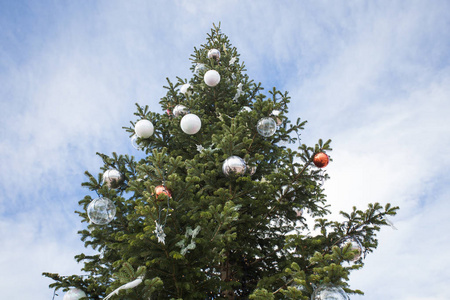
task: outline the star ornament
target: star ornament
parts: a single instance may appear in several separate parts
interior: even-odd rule
[[[166,234],[164,233],[164,229],[162,225],[161,225],[157,223],[159,222],[155,221],[156,225],[155,231],[154,231],[158,240],[158,242],[165,244],[165,240]]]

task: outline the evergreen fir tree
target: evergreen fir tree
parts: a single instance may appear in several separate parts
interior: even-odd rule
[[[133,136],[136,122],[142,119],[150,120],[154,125],[154,134],[148,138],[138,138],[138,143],[146,155],[139,162],[127,155],[99,155],[105,164],[98,177],[86,172],[88,181],[82,184],[103,197],[111,199],[117,209],[114,219],[106,225],[89,224],[86,229],[79,232],[85,245],[100,252],[96,255],[77,254],[76,260],[84,264],[83,270],[90,276],[66,276],[50,273],[43,274],[55,280],[49,287],[66,290],[74,286],[84,291],[89,299],[101,299],[124,284],[143,279],[135,288],[119,290],[115,299],[310,299],[315,288],[328,283],[341,287],[348,293],[363,293],[348,286],[349,271],[362,268],[364,256],[377,247],[376,233],[382,225],[389,225],[385,215],[395,215],[397,207],[370,204],[366,210],[353,209],[350,213],[341,212],[345,222],[331,221],[325,218],[329,212],[321,184],[328,178],[324,170],[315,166],[313,160],[316,153],[330,153],[330,141],[320,141],[313,147],[300,143],[299,136],[307,122],[299,119],[293,123],[287,118],[290,96],[274,88],[265,93],[263,87],[250,79],[236,49],[218,27],[214,26],[204,45],[194,51],[191,59],[193,76],[189,81],[178,78],[176,84],[168,80],[167,93],[160,101],[163,110],[161,114],[137,105],[136,119],[126,130]],[[180,127],[180,118],[174,115],[173,110],[180,103],[201,119],[201,130],[195,134],[186,134]],[[244,174],[232,173],[226,176],[223,171],[224,160],[232,156],[242,157],[247,170]],[[264,117],[274,118],[279,124],[273,136],[265,137],[257,132],[257,122]],[[116,168],[126,179],[117,189],[102,183],[103,172]],[[212,88],[204,83],[204,75],[207,70],[216,70],[220,75],[220,83]],[[77,212],[83,222],[90,223],[86,210],[93,198],[87,195],[80,203],[81,210]],[[209,49],[220,50],[220,58],[207,56]],[[350,238],[360,244],[361,250],[346,242]],[[306,221],[305,214],[314,219],[313,229]],[[154,191],[158,185],[167,189],[159,195]],[[185,89],[188,82],[191,86],[182,94],[179,88]],[[274,111],[280,111],[278,115],[270,115]]]

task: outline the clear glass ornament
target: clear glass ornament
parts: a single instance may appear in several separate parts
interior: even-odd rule
[[[267,117],[260,119],[257,124],[257,130],[259,134],[265,137],[269,137],[273,135],[276,131],[277,125],[274,119],[270,117]]]
[[[135,133],[131,138],[131,143],[134,148],[138,150],[142,150],[143,148],[143,147],[139,145],[138,141],[138,137]]]
[[[339,247],[342,248],[346,246],[346,245],[350,243],[351,244],[350,249],[352,251],[356,251],[356,253],[352,259],[349,261],[354,262],[360,259],[363,252],[362,246],[358,239],[357,239],[354,237],[348,237],[341,242],[339,243]]]
[[[81,290],[77,288],[72,288],[67,291],[63,298],[63,300],[78,300],[84,297],[88,297],[87,296],[84,291]]]
[[[224,162],[222,168],[223,173],[227,176],[231,176],[236,175],[240,176],[245,174],[247,168],[246,165],[245,161],[241,158],[237,156],[229,156]]]
[[[194,73],[195,75],[199,75],[200,73],[201,72],[206,70],[207,68],[205,64],[201,63],[197,63],[194,69]]]
[[[247,106],[243,106],[241,110],[240,109],[239,113],[247,112],[251,112],[253,110],[251,108]]]
[[[102,178],[103,178],[103,184],[107,185],[108,188],[112,189],[116,189],[120,187],[124,180],[124,177],[118,170],[114,169],[110,169],[106,171],[105,171]]]
[[[333,285],[334,284],[324,284],[315,289],[311,297],[311,300],[349,300],[349,297],[341,287]]]
[[[179,117],[187,114],[188,112],[188,110],[186,106],[179,104],[174,107],[173,113],[175,117]]]
[[[89,218],[91,222],[97,225],[106,225],[114,219],[116,212],[116,208],[113,202],[109,199],[105,197],[101,197],[95,199],[91,201],[87,208],[87,213]]]

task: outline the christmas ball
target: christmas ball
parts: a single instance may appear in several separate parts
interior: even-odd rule
[[[282,120],[278,117],[281,112],[278,110],[273,110],[271,114],[271,115],[275,117],[276,124],[279,126],[283,125],[282,124]]]
[[[139,121],[135,124],[135,132],[138,137],[143,138],[145,139],[150,137],[154,132],[154,127],[152,123],[148,120],[144,119]]]
[[[240,109],[239,113],[247,112],[251,112],[251,108],[247,106],[243,106],[241,110]]]
[[[180,124],[181,128],[186,134],[191,134],[189,135],[196,134],[201,128],[201,122],[200,118],[197,115],[193,114],[188,114],[182,117]]]
[[[231,156],[226,159],[223,164],[222,169],[223,173],[227,176],[231,176],[236,175],[240,176],[245,174],[247,168],[246,165],[245,161],[241,158],[237,156]]]
[[[220,51],[216,49],[210,49],[207,54],[208,58],[218,60],[220,59]]]
[[[197,63],[194,69],[194,73],[195,75],[199,75],[200,72],[205,70],[207,69],[205,65],[206,64],[198,63]]]
[[[265,117],[265,118],[260,119],[257,124],[257,130],[259,134],[265,137],[269,137],[273,135],[276,131],[276,127],[277,125],[274,119],[269,117]]]
[[[215,87],[220,81],[220,75],[217,71],[213,70],[210,70],[206,72],[204,76],[204,80],[205,84],[211,87]]]
[[[107,185],[107,187],[111,189],[115,189],[117,188],[123,183],[124,179],[123,175],[117,170],[115,169],[110,169],[106,171],[105,171],[103,175],[103,183]]]
[[[324,284],[315,289],[311,297],[311,300],[349,300],[349,297],[341,287],[333,285],[334,284]]]
[[[157,186],[156,185],[155,190],[156,197],[158,200],[158,196],[161,194],[163,194],[169,197],[170,199],[171,195],[170,190],[168,190],[165,186],[161,185]]]
[[[72,288],[67,291],[63,298],[63,300],[78,300],[84,297],[88,297],[87,296],[84,291],[81,290],[77,288]]]
[[[175,117],[179,117],[184,115],[188,113],[188,110],[186,106],[179,104],[174,107],[173,113]]]
[[[319,168],[323,168],[327,166],[329,162],[329,158],[328,155],[322,152],[318,152],[320,153],[315,154],[313,158],[313,163]]]
[[[180,93],[184,94],[185,95],[189,95],[191,94],[189,90],[191,87],[191,85],[187,83],[183,85],[182,85],[180,89]]]
[[[135,133],[131,138],[131,143],[134,148],[138,150],[141,150],[143,147],[139,145],[138,141],[138,137]]]
[[[116,208],[114,204],[110,199],[103,197],[97,198],[91,201],[87,208],[87,213],[89,218],[91,222],[97,225],[103,225],[107,224],[113,220],[115,216],[116,212]]]
[[[344,239],[339,245],[340,249],[346,246],[348,244],[350,244],[350,249],[348,250],[354,251],[356,252],[354,256],[350,261],[354,262],[361,258],[362,253],[363,251],[362,246],[358,239],[357,239],[353,237],[351,237]]]

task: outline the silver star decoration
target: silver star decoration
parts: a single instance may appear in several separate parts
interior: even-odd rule
[[[243,93],[242,89],[243,85],[242,83],[239,83],[237,87],[237,91],[233,99],[236,103],[238,99]]]
[[[229,64],[234,64],[236,62],[237,58],[238,57],[232,57],[230,60]]]
[[[165,240],[166,234],[164,233],[164,229],[162,225],[158,224],[157,220],[156,222],[155,220],[156,225],[155,232],[157,239],[158,237],[158,242],[165,244]]]
[[[180,253],[184,256],[190,250],[192,250],[196,248],[196,244],[194,240],[194,239],[197,235],[201,229],[201,228],[202,227],[198,226],[193,230],[189,227],[187,227],[186,233],[185,235],[186,239],[182,240],[176,244],[176,245],[180,247],[181,249]],[[191,237],[191,242],[186,246],[185,247],[186,242],[189,238],[190,235]]]
[[[202,152],[205,148],[201,145],[196,145],[197,151]]]

